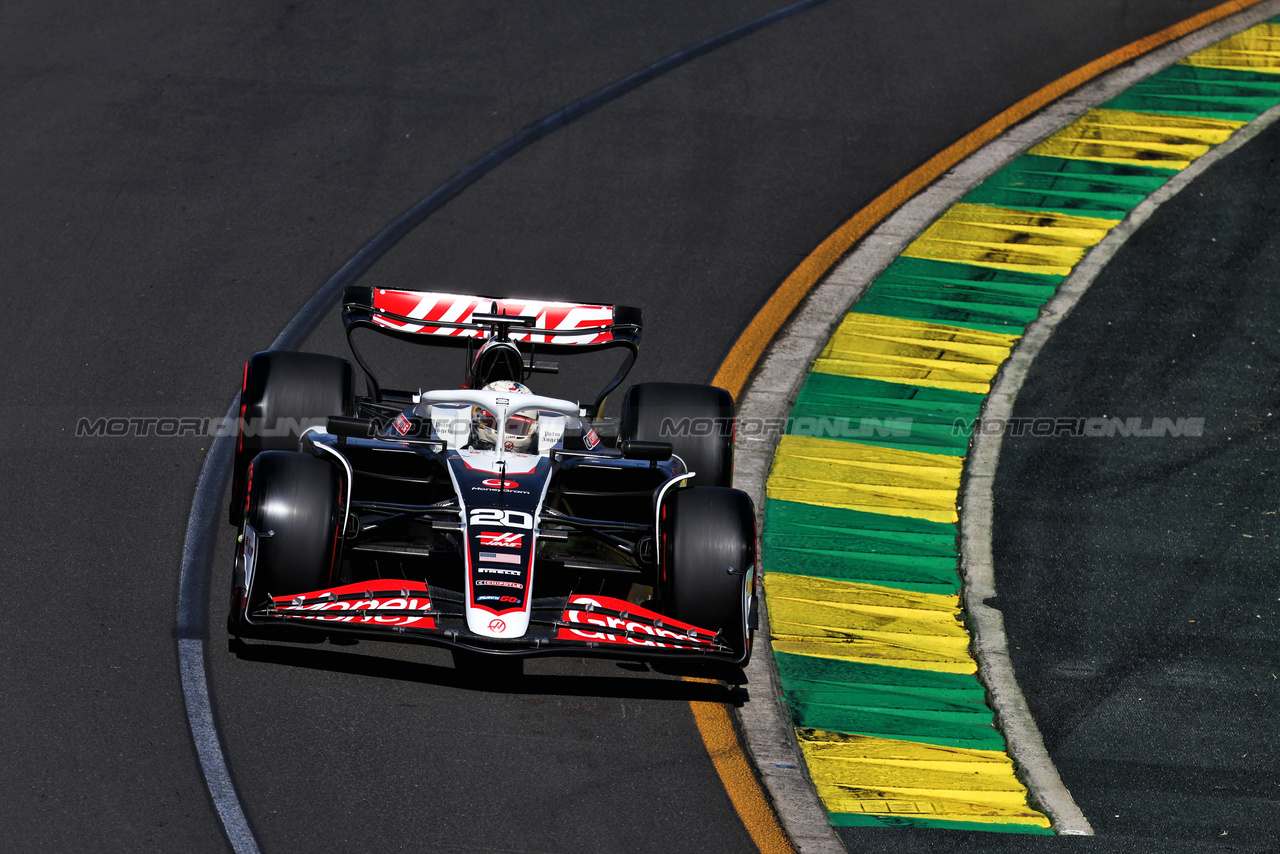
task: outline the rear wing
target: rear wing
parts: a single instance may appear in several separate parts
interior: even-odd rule
[[[510,329],[509,336],[512,341],[536,344],[554,350],[597,348],[638,343],[641,332],[641,310],[633,307],[454,294],[437,292],[352,286],[344,293],[343,320],[349,331],[352,326],[368,327],[419,343],[444,343],[489,337],[495,331],[492,323],[474,319],[474,315],[504,315],[535,318],[533,326],[518,326]]]
[[[635,360],[642,331],[640,308],[628,306],[495,297],[414,290],[350,286],[344,292],[342,315],[349,345],[355,358],[370,380],[376,396],[381,396],[374,376],[358,352],[351,335],[358,329],[368,329],[416,344],[466,346],[469,357],[485,339],[498,337],[515,343],[533,366],[536,352],[563,354],[621,348],[629,354],[616,375],[596,399],[593,416],[597,415],[605,397],[624,380]]]

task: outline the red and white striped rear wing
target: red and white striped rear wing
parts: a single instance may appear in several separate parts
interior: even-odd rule
[[[566,351],[621,346],[635,348],[641,333],[641,310],[635,307],[511,298],[502,298],[424,291],[353,286],[346,290],[342,316],[349,333],[355,327],[369,328],[420,343],[465,343],[472,339],[488,337],[494,331],[493,323],[475,320],[476,315],[504,315],[534,319],[533,326],[513,325],[508,333],[512,341],[537,345],[539,349]]]

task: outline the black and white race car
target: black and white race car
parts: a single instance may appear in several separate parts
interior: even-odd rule
[[[343,318],[352,352],[365,377],[368,393],[357,397],[351,363],[329,355],[275,351],[256,353],[245,366],[230,513],[239,530],[229,625],[236,636],[268,637],[286,628],[426,642],[450,647],[463,656],[561,654],[640,658],[680,657],[743,664],[750,656],[756,617],[756,531],[752,501],[731,485],[734,409],[729,393],[713,386],[650,382],[629,387],[614,432],[601,429],[605,397],[623,381],[638,353],[642,315],[637,308],[354,287],[344,294]],[[465,347],[468,368],[463,389],[408,392],[383,389],[351,339],[362,328],[410,342]],[[540,357],[615,349],[626,355],[618,372],[590,404],[533,394],[524,383],[535,373],[558,370]]]

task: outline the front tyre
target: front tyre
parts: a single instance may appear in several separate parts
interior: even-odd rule
[[[737,664],[744,664],[750,657],[752,634],[748,622],[751,600],[755,592],[756,554],[754,509],[749,495],[739,490],[720,487],[690,487],[675,490],[664,503],[662,515],[662,532],[660,585],[664,613],[697,627],[720,631],[723,639],[737,655]]]
[[[335,467],[324,460],[298,452],[270,451],[255,456],[247,470],[247,524],[256,533],[256,549],[248,560],[244,541],[238,550],[231,619],[233,632],[243,626],[244,614],[267,604],[269,597],[310,592],[331,587],[340,557],[340,538],[343,519],[341,479]]]

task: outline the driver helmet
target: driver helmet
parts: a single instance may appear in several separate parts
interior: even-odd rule
[[[524,414],[510,414],[507,418],[504,450],[519,453],[528,453],[537,435],[539,422],[536,410],[531,410]],[[488,449],[495,448],[497,440],[497,427],[494,416],[486,410],[478,406],[473,408],[474,433],[477,447]],[[495,391],[516,394],[531,394],[530,390],[521,383],[508,380],[500,380],[489,383],[483,387],[483,391]]]

